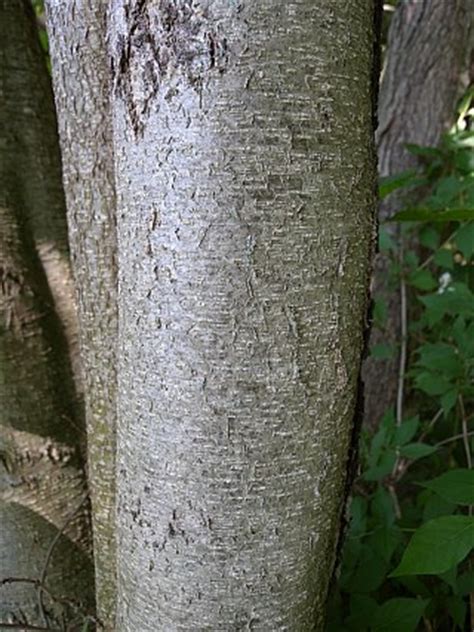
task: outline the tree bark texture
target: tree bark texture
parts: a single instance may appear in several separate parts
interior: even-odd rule
[[[98,614],[107,629],[114,630],[116,584],[115,579],[115,439],[116,413],[116,343],[117,329],[115,192],[113,167],[112,126],[109,101],[109,65],[105,43],[107,28],[106,3],[92,0],[47,1],[47,18],[63,163],[63,175],[67,201],[70,242],[79,309],[81,348],[86,398],[86,413],[89,447],[88,459],[93,511],[93,522]]]
[[[85,450],[85,431],[78,405],[67,337],[75,323],[71,303],[64,201],[61,185],[60,166],[52,97],[45,61],[38,40],[33,12],[29,1],[0,0],[1,81],[0,112],[3,139],[0,148],[0,408],[0,580],[17,578],[43,579],[51,593],[92,603],[89,519],[84,499],[87,492],[82,455]],[[32,585],[23,581],[0,586],[0,621],[42,623]],[[57,621],[62,613],[46,599],[45,606]],[[48,551],[56,536],[58,541],[48,561]]]
[[[322,630],[326,597],[334,560],[360,364],[374,228],[375,169],[371,109],[373,3],[356,0],[262,0],[142,1],[118,0],[111,4],[110,44],[113,81],[114,148],[116,168],[119,277],[118,424],[118,629],[122,631],[221,630]]]
[[[462,73],[467,70],[469,45],[472,47],[472,18],[474,7],[472,0],[407,0],[398,4],[390,25],[386,61],[381,83],[378,112],[379,122],[376,135],[378,150],[379,175],[388,176],[417,166],[417,158],[406,150],[406,143],[412,143],[427,146],[436,146],[452,121],[456,102],[460,95]],[[387,409],[395,403],[399,365],[398,357],[388,360],[380,360],[369,357],[364,365],[365,400],[365,421],[371,426],[376,426]],[[371,345],[385,342],[399,348],[401,337],[400,302],[399,290],[388,287],[389,263],[386,257],[380,254],[376,258],[373,295],[386,301],[388,319],[383,331],[372,328]],[[400,207],[400,196],[393,195],[381,203],[379,215],[381,221],[388,220]],[[398,227],[394,224],[389,228],[396,241],[400,240]]]

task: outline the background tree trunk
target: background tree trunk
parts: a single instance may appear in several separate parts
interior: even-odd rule
[[[376,136],[378,148],[379,174],[385,177],[417,166],[417,159],[404,146],[409,143],[435,147],[452,121],[456,102],[460,95],[462,73],[467,70],[468,50],[472,43],[471,19],[474,9],[472,0],[407,0],[398,4],[390,25],[386,60],[381,84],[378,112],[379,123]],[[397,353],[393,359],[383,360],[368,357],[364,367],[365,399],[365,421],[372,427],[376,426],[389,407],[395,405],[399,370],[399,358]],[[387,302],[387,322],[383,331],[372,328],[371,345],[386,343],[399,348],[401,339],[400,291],[389,288],[388,275],[389,263],[387,257],[379,253],[376,259],[373,295]],[[391,217],[400,207],[400,198],[394,195],[381,203],[379,217],[382,222]],[[400,240],[398,226],[394,224],[389,228],[396,241]]]
[[[82,355],[86,400],[86,414],[89,443],[89,480],[91,485],[98,613],[99,617],[108,630],[115,630],[114,620],[116,591],[115,530],[116,335],[117,331],[115,198],[111,122],[109,102],[109,66],[105,43],[107,28],[106,3],[93,0],[69,0],[59,3],[52,0],[47,2],[51,57],[63,161],[64,180],[68,209],[69,231],[79,310]]]
[[[118,437],[118,630],[321,630],[337,538],[361,355],[373,232],[375,166],[372,138],[371,88],[374,4],[357,0],[333,3],[322,0],[231,2],[227,0],[146,2],[118,0],[112,4],[111,41],[119,264]]]
[[[85,452],[85,434],[74,382],[69,352],[75,336],[74,307],[72,303],[64,204],[52,95],[44,58],[38,40],[33,11],[28,1],[0,0],[1,87],[0,116],[2,123],[2,144],[0,148],[0,480],[0,580],[26,578],[43,580],[55,595],[83,600],[88,608],[93,602],[88,512],[84,499],[87,494],[82,456]],[[42,623],[32,585],[24,581],[0,586],[0,621]],[[58,622],[65,612],[45,598],[46,608]],[[48,561],[50,547],[57,537],[57,542]]]

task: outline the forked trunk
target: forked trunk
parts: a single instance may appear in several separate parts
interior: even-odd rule
[[[37,36],[33,12],[29,2],[0,0],[1,87],[0,106],[2,141],[0,148],[0,559],[0,623],[46,624],[61,621],[65,615],[84,616],[66,611],[57,598],[80,599],[87,610],[93,604],[91,550],[86,486],[82,455],[85,451],[85,436],[70,359],[71,346],[74,342],[74,308],[71,299],[65,213],[52,96],[46,67]],[[49,592],[41,591],[25,579],[39,581]]]

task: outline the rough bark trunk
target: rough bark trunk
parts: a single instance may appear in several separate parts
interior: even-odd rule
[[[118,0],[112,4],[111,40],[119,266],[118,436],[118,627],[121,631],[192,630],[321,630],[339,523],[360,362],[373,232],[374,158],[371,113],[373,4],[357,0],[253,1],[206,0],[198,3],[184,0],[153,2]]]
[[[93,0],[69,0],[65,2],[49,0],[46,6],[56,103],[58,114],[73,266],[77,290],[80,324],[81,351],[83,364],[89,449],[88,458],[92,503],[98,615],[108,630],[115,630],[114,621],[116,589],[115,572],[115,504],[116,338],[117,334],[115,200],[111,122],[109,102],[109,67],[105,42],[107,30],[106,3]]]
[[[378,113],[379,123],[376,136],[378,148],[379,172],[381,176],[392,175],[417,166],[417,160],[405,147],[406,143],[436,146],[452,120],[456,101],[460,94],[462,74],[467,69],[469,44],[472,46],[472,31],[470,23],[474,8],[473,0],[407,0],[398,4],[390,26],[385,66],[381,84]],[[399,357],[388,360],[367,359],[364,368],[365,396],[365,420],[372,427],[376,426],[387,409],[395,404],[399,369]],[[372,329],[371,344],[386,343],[399,347],[401,339],[400,294],[388,287],[388,259],[379,253],[376,260],[373,296],[387,302],[388,319],[384,330]],[[395,194],[381,204],[379,216],[382,222],[399,210],[400,200]],[[390,229],[395,239],[399,241],[398,227],[394,224]]]
[[[52,96],[45,61],[38,42],[33,11],[28,1],[0,0],[1,83],[0,118],[2,125],[2,143],[0,149],[0,357],[0,580],[26,578],[44,580],[49,590],[57,596],[82,599],[90,606],[92,602],[89,521],[84,499],[87,492],[82,457],[85,446],[85,433],[77,400],[69,353],[68,336],[74,323],[68,272],[66,223]],[[0,587],[0,622],[42,623],[32,585],[25,582],[13,582]],[[64,612],[46,598],[46,611],[51,611],[53,620],[58,621]],[[48,561],[50,547],[57,536],[57,542]]]

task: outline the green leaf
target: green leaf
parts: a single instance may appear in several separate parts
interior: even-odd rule
[[[452,389],[452,383],[444,377],[435,373],[428,371],[420,371],[415,377],[414,381],[417,388],[429,395],[434,396],[441,395]]]
[[[413,207],[401,211],[394,215],[391,221],[405,222],[406,221],[439,222],[474,220],[474,209],[468,208],[459,208],[440,211],[425,207]]]
[[[415,435],[418,429],[419,425],[419,417],[415,416],[404,421],[402,423],[396,430],[395,437],[395,442],[397,446],[402,446],[409,442]]]
[[[456,111],[460,120],[464,119],[467,114],[473,103],[474,97],[474,87],[469,87],[466,91],[461,98],[457,107]]]
[[[463,150],[459,151],[455,154],[455,165],[457,169],[461,172],[465,174],[471,174],[474,170],[474,153],[472,150],[472,141],[467,141],[471,146]],[[465,140],[460,142],[465,144]]]
[[[416,144],[408,143],[404,145],[411,154],[431,159],[436,158],[443,158],[443,154],[441,150],[437,148],[421,146]]]
[[[325,632],[347,632],[348,629],[343,625],[343,605],[341,593],[339,590],[333,590],[328,600],[328,608],[326,628]]]
[[[362,478],[367,481],[373,481],[371,482],[379,481],[392,472],[396,460],[396,456],[395,451],[391,450],[384,453],[380,458],[377,465],[369,468],[363,473]]]
[[[379,231],[378,240],[378,245],[380,252],[387,253],[391,251],[397,251],[397,245],[396,243],[388,231],[388,230],[383,227],[381,227]]]
[[[474,312],[474,296],[466,284],[459,282],[454,282],[445,291],[430,295],[419,297],[419,300],[427,307],[428,324],[432,325],[442,319],[444,315],[448,314],[456,316],[464,316],[472,319]]]
[[[369,461],[369,465],[372,466],[378,463],[381,454],[384,448],[390,445],[395,429],[395,419],[393,410],[391,409],[385,413],[379,425],[379,428],[375,434],[371,442]]]
[[[397,349],[396,345],[392,345],[384,343],[380,343],[371,347],[370,352],[371,357],[378,359],[390,359],[394,357]]]
[[[446,500],[457,504],[466,505],[474,505],[474,469],[456,469],[448,471],[436,478],[429,481],[418,483],[421,485],[433,491]]]
[[[397,568],[391,573],[390,577],[394,577],[406,575],[440,574],[445,572],[462,561],[471,550],[474,540],[474,519],[468,516],[454,515],[456,516],[444,516],[430,521],[421,526],[414,534],[409,543]]]
[[[457,577],[456,588],[456,594],[461,595],[466,595],[474,591],[474,569],[470,569],[465,572],[461,574]]]
[[[458,346],[463,357],[472,359],[474,356],[474,319],[467,326],[463,316],[459,316],[454,323],[451,332],[455,341]]]
[[[399,188],[404,187],[413,183],[413,181],[417,176],[417,171],[415,169],[404,171],[395,175],[381,178],[379,182],[379,198],[383,199],[391,193]]]
[[[440,179],[435,189],[432,199],[435,198],[436,205],[442,208],[448,206],[450,202],[458,196],[466,187],[466,182],[462,179],[452,175],[447,177]]]
[[[384,326],[386,322],[388,313],[388,307],[386,302],[382,299],[374,300],[374,307],[373,314],[374,322],[380,329]]]
[[[406,589],[412,594],[417,597],[430,598],[431,594],[430,590],[420,578],[416,576],[410,576],[406,576],[397,578],[394,581],[402,586]]]
[[[373,615],[378,606],[377,602],[371,597],[367,595],[354,593],[356,594],[351,594],[350,601],[350,615],[344,622],[351,631],[356,632],[362,632],[368,628],[373,618]]]
[[[419,256],[415,251],[411,250],[407,250],[404,255],[403,262],[406,268],[411,271],[415,271],[419,264]]]
[[[467,606],[463,599],[459,597],[454,596],[450,596],[446,598],[446,603],[447,609],[453,620],[457,625],[459,629],[463,629],[464,623],[466,619],[466,614]]]
[[[423,246],[432,250],[436,250],[438,248],[440,240],[440,236],[439,231],[430,226],[424,226],[419,233],[419,241]]]
[[[425,496],[422,518],[424,522],[443,516],[453,515],[457,508],[457,505],[449,502],[427,489],[426,491],[421,493],[418,497]]]
[[[450,140],[452,145],[456,148],[474,148],[474,134],[467,132],[461,132],[457,134],[452,136]]]
[[[414,287],[421,290],[429,291],[437,288],[438,284],[429,270],[425,269],[421,269],[415,271],[409,275],[408,280],[409,284]]]
[[[417,364],[433,371],[435,370],[453,377],[460,375],[463,371],[463,365],[457,349],[449,344],[438,342],[436,343],[426,343],[419,348],[419,359]]]
[[[357,537],[358,538],[348,538],[344,544],[343,557],[343,562],[341,568],[341,574],[339,583],[342,588],[347,584],[356,567],[362,551],[362,539]]]
[[[422,443],[410,443],[405,445],[400,448],[400,454],[405,457],[413,460],[417,459],[422,458],[431,454],[437,450],[437,447]]]
[[[446,248],[441,248],[435,253],[434,257],[434,261],[440,268],[452,270],[454,268],[453,253],[452,251]]]
[[[419,622],[429,601],[427,600],[414,599],[406,598],[395,598],[387,601],[380,606],[375,613],[371,628],[371,632],[414,632],[417,628]]]
[[[438,575],[439,578],[452,588],[453,592],[456,588],[457,568],[458,567],[454,566],[453,567],[444,573]]]
[[[384,559],[388,564],[390,561],[394,552],[402,538],[402,532],[397,526],[382,526],[367,538],[367,545],[372,547],[374,551]]]
[[[441,406],[443,410],[445,417],[450,412],[456,403],[458,396],[458,392],[455,388],[442,395],[441,399]]]
[[[385,580],[388,568],[384,560],[368,545],[364,544],[361,548],[361,553],[355,571],[343,587],[345,591],[353,593],[369,593],[377,589]]]
[[[456,243],[459,249],[468,261],[472,255],[474,251],[474,223],[469,223],[459,228],[456,234]]]
[[[370,504],[371,512],[377,524],[387,527],[391,527],[395,520],[394,504],[389,492],[388,492],[383,485],[379,485],[373,496]]]
[[[351,517],[350,520],[350,536],[356,536],[362,534],[366,531],[367,511],[368,504],[366,499],[365,499],[360,496],[354,496],[351,503],[350,512]]]

